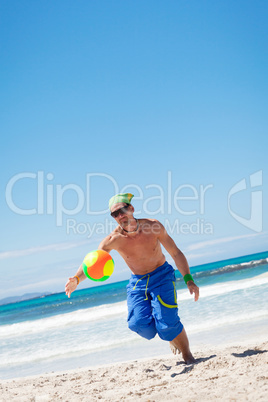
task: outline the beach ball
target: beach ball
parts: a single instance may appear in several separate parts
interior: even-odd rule
[[[84,274],[90,279],[94,281],[104,281],[108,279],[112,275],[114,268],[114,262],[112,258],[109,253],[103,250],[96,250],[87,254],[84,259],[82,265]]]

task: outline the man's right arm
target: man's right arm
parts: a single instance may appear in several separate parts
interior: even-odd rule
[[[98,249],[103,250],[109,253],[109,252],[115,248],[116,242],[116,236],[111,234],[104,239],[103,239],[99,245]]]
[[[82,264],[81,264],[76,273],[75,276],[69,278],[65,286],[65,291],[66,295],[70,298],[71,293],[75,290],[80,282],[86,279],[86,276],[83,271]]]

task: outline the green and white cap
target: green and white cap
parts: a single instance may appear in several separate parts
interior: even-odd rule
[[[119,193],[112,197],[109,201],[109,209],[111,210],[112,205],[119,203],[123,203],[130,204],[132,199],[134,195],[130,193]]]

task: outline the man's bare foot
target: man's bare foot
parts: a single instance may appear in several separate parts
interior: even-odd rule
[[[192,364],[196,362],[196,361],[190,351],[187,352],[189,353],[183,353],[183,356],[182,356],[186,364]],[[178,356],[181,352],[179,348],[175,346],[172,342],[169,342],[171,351],[174,355],[178,354]]]
[[[183,329],[179,335],[171,341],[170,342],[170,347],[173,353],[176,355],[176,353],[182,353],[183,360],[184,360],[186,364],[190,364],[195,363],[195,360],[190,351],[188,338],[184,328]]]
[[[192,355],[191,355],[186,358],[184,358],[185,362],[187,365],[190,364],[196,363],[196,361]]]
[[[172,352],[174,355],[182,353],[181,352],[176,346],[171,343],[173,342],[169,342],[170,346],[170,348]]]

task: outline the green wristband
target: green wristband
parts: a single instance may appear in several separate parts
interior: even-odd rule
[[[193,281],[194,282],[193,278],[191,274],[186,274],[183,278],[185,282],[186,286],[188,282],[189,281]]]

